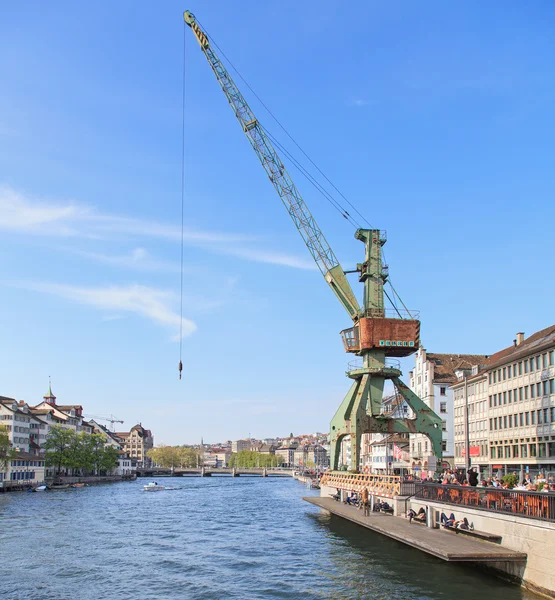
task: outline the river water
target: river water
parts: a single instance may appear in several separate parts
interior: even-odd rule
[[[301,500],[302,495],[314,494],[292,479],[243,477],[163,478],[159,483],[175,488],[153,493],[143,492],[144,480],[38,493],[14,493],[0,495],[0,599],[69,600],[275,599],[353,599],[399,600],[415,599],[498,600],[537,599],[533,595],[473,568],[448,564],[404,545],[329,515]]]

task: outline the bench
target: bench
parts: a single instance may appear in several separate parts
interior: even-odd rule
[[[462,534],[466,535],[487,541],[495,543],[501,543],[502,536],[479,531],[475,530],[470,530],[451,527],[445,527],[446,530],[454,532],[456,534]]]

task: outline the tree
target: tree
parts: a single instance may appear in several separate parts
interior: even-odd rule
[[[0,423],[0,472],[6,471],[9,461],[16,455],[16,451],[12,449],[12,447],[9,436],[9,431],[8,426]]]
[[[119,458],[118,450],[113,446],[107,446],[105,445],[102,450],[101,460],[99,461],[100,470],[108,473],[118,466]]]
[[[62,466],[69,468],[73,467],[76,459],[75,454],[77,436],[75,431],[58,426],[53,426],[48,433],[44,446],[45,450],[45,461],[47,465],[56,467],[56,473],[60,472]]]

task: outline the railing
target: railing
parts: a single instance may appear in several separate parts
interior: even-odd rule
[[[416,487],[415,499],[465,506],[470,508],[507,514],[529,518],[555,522],[555,493],[527,491],[508,490],[491,487],[486,488],[436,484],[417,482]]]
[[[391,308],[385,309],[366,309],[364,316],[368,318],[392,318],[399,319],[418,320],[420,317],[420,311],[416,310],[408,310],[400,308],[398,310]]]
[[[353,360],[348,363],[347,372],[365,368],[364,365],[364,359],[358,358]],[[390,358],[385,358],[385,369],[392,369],[401,370],[401,365],[399,360]]]
[[[320,486],[326,486],[349,491],[361,492],[366,487],[371,495],[391,498],[400,494],[400,476],[364,474],[356,474],[338,471],[324,473],[320,482]]]

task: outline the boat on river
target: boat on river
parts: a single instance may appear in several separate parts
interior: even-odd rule
[[[144,487],[144,491],[160,491],[165,489],[164,486],[157,484],[157,482],[150,482],[149,484],[142,486]]]

